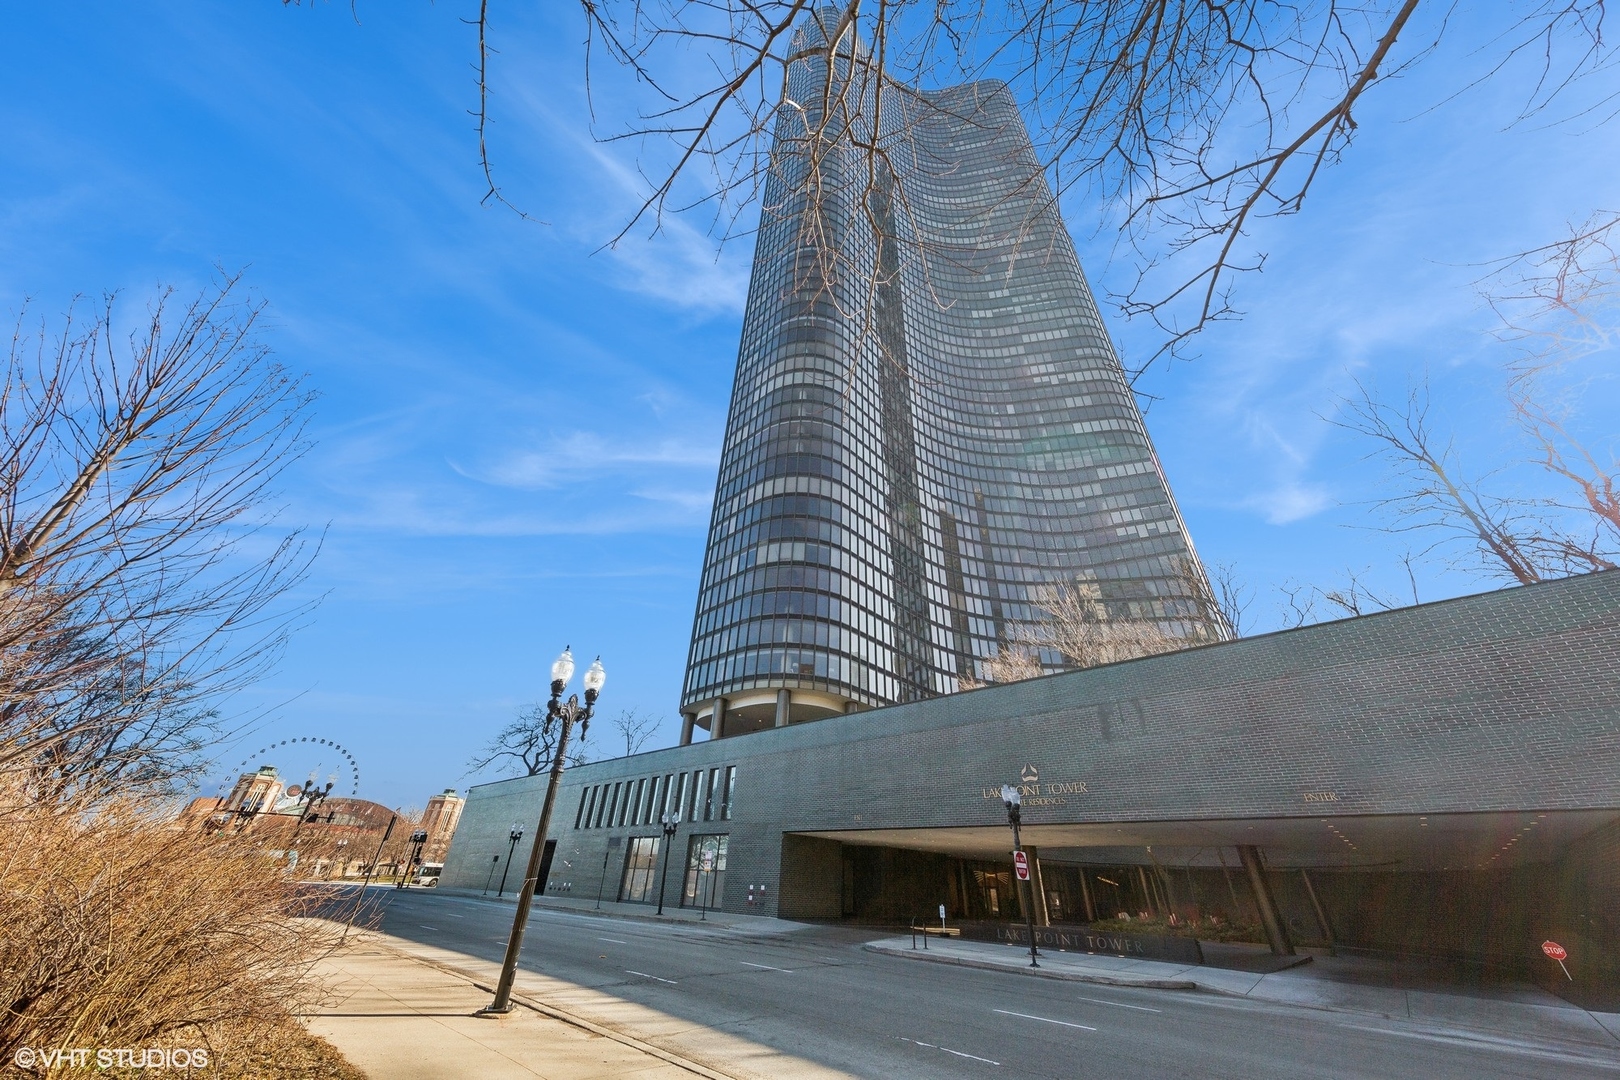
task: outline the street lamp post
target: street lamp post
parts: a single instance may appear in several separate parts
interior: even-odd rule
[[[1001,794],[1014,837],[1015,853],[1022,854],[1020,833],[1021,815],[1021,794],[1018,788],[1012,785],[1002,785]],[[1033,921],[1033,882],[1025,878],[1022,893],[1023,905],[1030,945],[1031,967],[1039,967],[1038,954]]]
[[[674,854],[673,842],[680,819],[679,811],[663,814],[660,819],[665,840],[665,854],[660,886],[659,902],[657,914],[662,915],[663,911],[669,864]]]
[[[413,867],[420,864],[422,849],[428,839],[428,831],[419,829],[412,832],[408,841],[414,846],[412,852],[406,861],[396,886],[398,890],[406,887]]]
[[[312,817],[315,807],[326,800],[335,783],[335,777],[330,778],[323,789],[315,787],[316,776],[312,772],[307,783],[301,790],[297,797],[302,806],[295,832],[307,821],[319,819],[317,814]]]
[[[511,1010],[511,992],[533,896],[535,892],[544,845],[565,764],[565,754],[573,723],[579,722],[583,739],[596,701],[605,682],[605,672],[598,656],[584,676],[585,701],[582,707],[576,694],[563,703],[561,697],[576,667],[571,651],[567,648],[552,665],[551,697],[548,703],[547,721],[558,720],[561,724],[548,786],[519,897],[494,1001],[480,1015],[503,1015]]]
[[[509,832],[509,852],[506,866],[503,870],[502,880],[497,894],[498,898],[503,895],[506,882],[516,844],[523,836],[524,831],[521,825],[514,823]]]

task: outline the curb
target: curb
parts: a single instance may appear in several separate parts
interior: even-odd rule
[[[510,995],[512,1002],[536,1013],[632,1048],[709,1080],[739,1080],[733,1074],[723,1073],[659,1047],[514,992]],[[484,983],[479,977],[446,963],[414,955],[382,941],[373,940],[374,944],[404,959],[430,967],[463,980],[478,989],[490,994],[495,994],[495,987]]]
[[[952,956],[915,954],[908,950],[898,950],[867,944],[862,946],[863,950],[878,954],[979,969],[1020,974],[1032,977],[1122,987],[1179,990],[1198,990],[1198,983],[1188,980],[1174,979],[1135,978],[1062,972],[1049,969],[1034,969]]]

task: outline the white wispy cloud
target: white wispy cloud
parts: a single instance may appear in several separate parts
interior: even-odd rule
[[[508,451],[480,464],[448,463],[458,474],[481,483],[530,490],[553,488],[605,475],[643,476],[656,470],[689,468],[714,469],[718,462],[718,446],[673,437],[642,443],[629,442],[590,432],[573,432],[554,437],[546,447]]]
[[[1314,484],[1286,481],[1278,486],[1252,494],[1242,502],[1245,507],[1258,511],[1270,525],[1286,525],[1311,517],[1333,505],[1333,500],[1324,488]]]
[[[554,151],[571,152],[580,164],[573,170],[582,181],[573,186],[585,197],[573,214],[551,214],[554,227],[574,240],[595,249],[616,268],[614,284],[698,315],[739,314],[744,306],[751,264],[749,245],[723,247],[694,223],[704,221],[702,209],[645,219],[637,229],[605,247],[642,206],[652,189],[645,176],[578,124],[564,119],[554,109],[554,97],[546,88],[518,81],[507,90],[514,100],[520,101],[538,136]]]

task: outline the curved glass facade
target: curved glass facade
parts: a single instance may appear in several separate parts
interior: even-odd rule
[[[808,154],[824,112],[813,105],[822,87],[849,77],[847,55],[827,78],[827,53],[813,27],[795,45],[764,203],[682,701],[689,724],[738,731],[952,692],[1005,639],[1007,623],[1032,619],[1031,591],[1044,582],[1086,580],[1138,617],[1174,620],[1190,611],[1186,568],[1198,566],[1152,446],[1014,102],[1003,84],[982,82],[926,93],[885,88],[881,110],[857,90],[855,110],[875,115],[888,166],[873,175],[868,156],[853,145],[861,118],[835,118],[844,135]]]

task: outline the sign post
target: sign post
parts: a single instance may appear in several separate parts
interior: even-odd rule
[[[1569,980],[1574,981],[1564,963],[1568,956],[1567,950],[1563,946],[1553,941],[1549,940],[1542,943],[1541,949],[1546,956],[1557,961]]]

